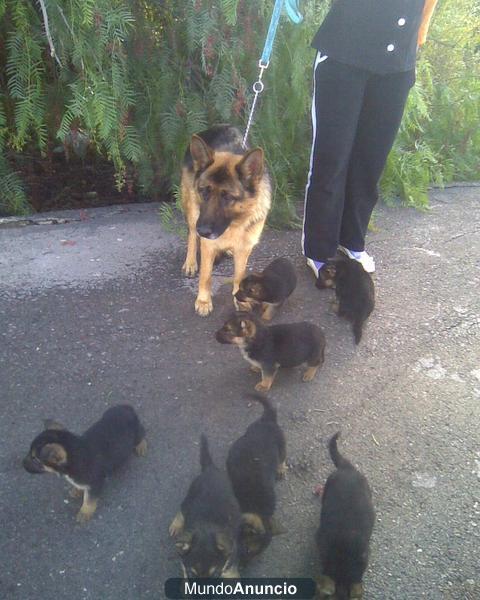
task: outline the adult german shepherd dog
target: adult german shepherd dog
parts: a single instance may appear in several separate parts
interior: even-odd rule
[[[239,290],[239,285],[245,274],[248,259],[253,248],[259,241],[271,203],[271,189],[270,180],[265,167],[263,150],[259,148],[245,150],[242,146],[242,137],[239,129],[226,125],[219,125],[193,136],[183,164],[181,184],[182,204],[189,229],[187,255],[182,270],[189,277],[194,276],[198,270],[197,259],[197,239],[200,238],[200,270],[198,295],[195,304],[195,311],[202,316],[207,316],[213,309],[211,294],[211,277],[215,258],[225,252],[232,252],[234,263],[233,295]]]

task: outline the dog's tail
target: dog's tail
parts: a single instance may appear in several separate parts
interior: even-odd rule
[[[209,466],[213,465],[213,461],[209,449],[207,437],[202,433],[200,440],[200,465],[203,472]]]
[[[337,441],[340,435],[340,432],[338,432],[330,439],[328,447],[331,459],[337,469],[354,469],[355,467],[346,459],[341,455],[338,449],[337,445]]]
[[[268,421],[272,421],[277,422],[277,412],[276,408],[268,398],[259,394],[253,394],[253,393],[248,396],[255,401],[261,403],[264,409],[263,418]]]
[[[358,345],[362,337],[363,324],[364,320],[360,318],[358,318],[353,321],[352,328],[354,336],[355,342]]]

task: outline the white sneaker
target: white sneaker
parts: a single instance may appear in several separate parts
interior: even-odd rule
[[[318,279],[319,272],[319,268],[316,264],[320,264],[320,269],[324,263],[318,261],[314,261],[313,259],[307,257],[306,259],[306,263],[308,267],[310,267],[314,274],[317,279]]]
[[[350,258],[359,262],[367,273],[375,273],[375,263],[373,257],[369,255],[366,251],[358,252],[354,252],[342,246],[338,246],[338,250],[340,251]]]

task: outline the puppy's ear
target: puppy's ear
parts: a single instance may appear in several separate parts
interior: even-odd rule
[[[233,546],[233,542],[230,536],[225,532],[217,532],[215,537],[216,539],[216,545],[218,550],[226,557],[230,555],[232,551]]]
[[[52,419],[46,419],[42,422],[44,423],[45,430],[64,430],[67,428],[64,426],[60,423]]]
[[[336,590],[335,582],[329,577],[323,575],[318,578],[317,583],[317,591],[319,598],[324,598],[333,597],[335,594],[335,588]]]
[[[263,175],[264,171],[264,154],[262,148],[257,148],[247,152],[238,164],[236,168],[242,180],[246,183],[255,183],[259,181]]]
[[[205,143],[203,139],[196,135],[193,135],[190,144],[190,150],[194,165],[195,171],[202,171],[206,169],[209,165],[213,163],[214,157],[214,151]]]
[[[185,556],[190,551],[192,544],[193,534],[190,532],[184,532],[177,540],[175,544],[177,551],[180,556]]]
[[[356,583],[351,586],[350,593],[350,597],[349,595],[350,600],[361,600],[363,597],[363,587],[362,583]]]
[[[50,443],[43,446],[40,451],[39,456],[42,462],[50,464],[59,467],[65,465],[67,462],[67,453],[64,447],[57,443]]]

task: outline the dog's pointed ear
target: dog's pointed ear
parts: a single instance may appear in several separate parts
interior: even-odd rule
[[[214,152],[202,138],[194,134],[192,137],[190,144],[190,150],[194,165],[195,171],[202,171],[206,169],[209,165],[213,163],[214,157]]]
[[[317,580],[317,592],[319,598],[323,598],[334,597],[336,589],[335,583],[329,576],[321,575]]]
[[[241,179],[249,183],[255,183],[262,178],[264,171],[264,154],[262,148],[257,148],[247,152],[243,157],[236,167]]]
[[[233,542],[230,536],[225,532],[217,532],[215,536],[217,549],[222,553],[225,557],[230,555],[232,551],[233,546]]]
[[[66,427],[62,424],[52,419],[46,419],[42,422],[44,423],[45,430],[57,430],[61,431],[66,429]]]
[[[67,453],[65,449],[61,444],[55,443],[50,443],[43,446],[40,451],[39,456],[42,462],[57,466],[59,467],[65,465],[67,462]]]
[[[190,532],[185,532],[175,541],[175,546],[179,555],[184,557],[190,551],[192,544],[193,534]]]
[[[356,583],[351,586],[350,593],[350,597],[349,595],[350,600],[359,600],[363,599],[363,587],[362,583]]]

